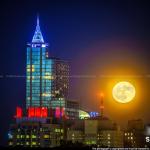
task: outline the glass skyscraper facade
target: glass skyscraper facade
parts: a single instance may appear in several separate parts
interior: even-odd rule
[[[51,101],[54,100],[56,104],[57,99],[58,100],[64,100],[67,98],[68,92],[68,86],[69,82],[68,79],[69,67],[67,62],[59,59],[57,58],[50,58],[48,55],[48,44],[44,42],[44,41],[40,28],[39,24],[39,20],[37,17],[37,24],[35,32],[31,43],[27,44],[27,53],[26,74],[26,108],[31,107],[51,107]]]

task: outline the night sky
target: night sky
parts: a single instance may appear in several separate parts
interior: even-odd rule
[[[50,56],[56,56],[70,61],[70,75],[73,76],[78,75],[78,78],[70,78],[70,88],[69,97],[74,100],[81,102],[81,106],[86,110],[95,111],[99,111],[99,100],[97,95],[101,91],[103,91],[105,95],[105,115],[112,119],[123,126],[127,124],[127,120],[142,118],[146,123],[150,121],[150,91],[150,2],[143,0],[139,1],[131,0],[116,0],[112,1],[104,0],[97,1],[79,0],[67,0],[45,0],[8,1],[6,0],[4,4],[1,0],[0,5],[0,89],[0,144],[6,144],[7,134],[9,124],[12,122],[16,106],[25,106],[25,78],[12,78],[8,75],[25,75],[26,69],[26,46],[27,42],[31,42],[34,32],[36,24],[36,17],[38,12],[40,19],[40,24],[45,42],[50,43],[49,52]],[[136,96],[134,100],[128,104],[120,104],[113,100],[111,93],[113,85],[117,82],[122,80],[129,81],[136,87]]]

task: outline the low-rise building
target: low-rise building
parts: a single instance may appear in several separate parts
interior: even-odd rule
[[[39,119],[34,118],[22,119],[22,117],[20,121],[10,125],[9,135],[9,139],[8,144],[10,146],[16,147],[14,146],[32,147],[55,147],[60,146],[60,142],[63,138],[63,132],[64,132],[60,125],[56,124],[51,124],[47,123],[47,119],[43,118]]]
[[[121,131],[115,123],[107,118],[98,118],[96,119],[89,119],[85,120],[84,138],[84,143],[87,145],[97,145],[97,147],[123,147],[123,131]]]
[[[125,130],[124,135],[124,147],[128,147],[137,148],[144,147],[146,146],[145,133],[144,124],[142,120],[140,119],[136,119],[138,120],[130,120],[128,121],[127,130]]]

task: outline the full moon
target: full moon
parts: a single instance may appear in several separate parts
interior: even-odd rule
[[[124,82],[120,82],[116,84],[113,88],[112,93],[114,99],[118,102],[123,103],[127,103],[131,101],[135,96],[136,90],[135,92],[135,88],[130,82],[122,81]]]

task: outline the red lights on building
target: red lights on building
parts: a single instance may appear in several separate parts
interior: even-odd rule
[[[34,117],[35,115],[34,107],[30,107],[29,109],[28,107],[28,117]]]
[[[29,107],[28,110],[28,117],[39,117],[43,118],[48,117],[48,109],[45,107]]]
[[[48,117],[48,109],[46,107],[42,107],[41,110],[41,117]]]
[[[55,112],[55,116],[56,118],[60,118],[60,108],[58,107],[56,107]]]
[[[56,107],[55,112],[55,117],[58,118],[62,118],[66,119],[67,117],[65,114],[65,108],[63,107],[64,108]]]
[[[22,108],[18,107],[16,109],[16,114],[15,118],[22,118]]]
[[[100,109],[101,115],[103,118],[104,112],[104,94],[102,92],[100,95]]]
[[[40,118],[44,118],[48,117],[48,108],[46,107],[29,107],[27,110],[27,117],[31,118],[35,117]],[[54,109],[51,108],[50,111],[50,117],[56,116],[55,117],[55,118],[60,119],[60,118],[67,119],[68,119],[68,118],[65,113],[65,109],[64,107],[60,108],[61,107],[57,107]],[[22,118],[23,116],[22,108],[18,107],[16,109],[16,113],[15,118]]]
[[[35,116],[37,117],[41,117],[41,108],[35,108]]]

